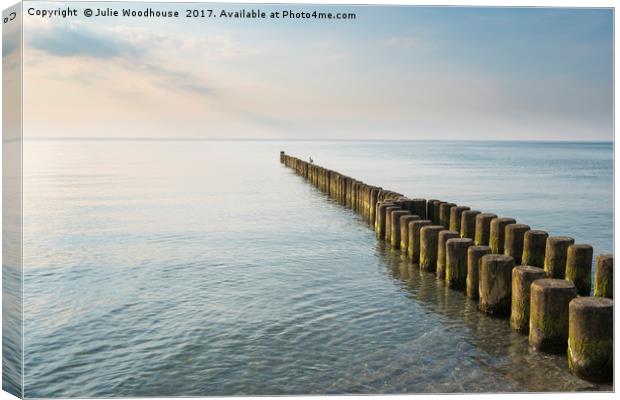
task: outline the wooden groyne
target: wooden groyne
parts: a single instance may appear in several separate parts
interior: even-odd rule
[[[411,198],[399,193],[366,183],[340,173],[286,154],[283,150],[280,154],[280,162],[339,203],[359,213],[375,232],[378,240],[385,240],[389,247],[399,251],[422,270],[432,273],[446,282],[451,289],[464,291],[470,299],[478,302],[478,309],[489,316],[507,319],[512,329],[528,335],[531,347],[542,352],[567,354],[569,369],[579,377],[594,382],[611,382],[613,378],[613,254],[604,254],[596,256],[596,265],[593,298],[591,277],[592,273],[593,248],[586,244],[576,244],[573,238],[561,236],[550,236],[544,231],[531,229],[528,225],[520,224],[514,219],[483,212],[450,202],[433,199]]]

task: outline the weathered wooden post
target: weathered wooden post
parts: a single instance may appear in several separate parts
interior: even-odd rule
[[[395,249],[399,249],[400,247],[401,239],[400,235],[401,231],[400,223],[401,217],[407,215],[411,215],[410,211],[406,210],[396,210],[391,213],[391,230],[390,239],[391,247]]]
[[[427,202],[427,215],[426,219],[430,220],[434,222],[434,210],[436,206],[440,201],[436,199],[429,199]]]
[[[433,220],[435,224],[440,225],[441,225],[440,213],[441,207],[443,204],[447,204],[447,202],[441,201],[437,201],[434,206],[433,209]]]
[[[285,153],[284,151],[280,151],[280,163],[284,163],[285,161]]]
[[[456,207],[456,204],[452,203],[444,203],[440,205],[440,224],[444,226],[447,229],[449,229],[450,223],[450,215],[451,209],[452,207]]]
[[[438,250],[437,261],[436,274],[439,279],[445,279],[446,263],[446,242],[450,239],[456,238],[460,237],[458,232],[446,230],[445,229],[439,232],[438,239]]]
[[[458,237],[450,239],[446,242],[446,259],[445,278],[449,287],[455,289],[465,289],[466,283],[468,268],[467,264],[468,258],[468,248],[473,245],[473,240],[468,238],[462,238]]]
[[[431,272],[435,272],[437,267],[438,245],[438,237],[440,231],[444,230],[444,227],[440,225],[429,225],[421,228],[420,233],[420,269]]]
[[[596,269],[595,274],[594,295],[598,297],[604,297],[613,299],[613,254],[601,254],[596,257]]]
[[[522,264],[543,268],[544,266],[545,253],[546,243],[548,236],[547,232],[540,230],[529,230],[524,235],[524,241],[522,257]]]
[[[600,297],[579,297],[572,300],[569,305],[568,364],[571,371],[583,379],[595,382],[612,382],[613,378],[613,300]]]
[[[345,184],[346,195],[345,196],[345,203],[346,207],[351,208],[352,206],[352,192],[353,178],[347,177]]]
[[[548,237],[546,244],[545,255],[544,268],[549,278],[560,279],[564,279],[565,277],[566,263],[568,247],[574,243],[574,239],[569,237],[563,237],[557,236],[555,237]]]
[[[371,190],[370,194],[369,215],[369,224],[374,227],[375,221],[376,211],[376,207],[378,200],[378,196],[381,190],[382,189],[376,188],[375,188]]]
[[[573,283],[564,279],[546,279],[535,280],[531,286],[529,336],[529,344],[539,351],[550,353],[565,353],[567,349],[568,331],[568,311],[570,301],[577,296],[577,291]]]
[[[510,325],[512,329],[525,333],[529,332],[530,308],[530,288],[533,281],[547,277],[543,268],[522,265],[512,269],[512,289],[511,308]]]
[[[508,224],[505,229],[504,254],[515,258],[515,265],[522,265],[522,256],[523,252],[524,236],[526,232],[530,230],[530,226],[523,224]]]
[[[461,229],[460,231],[461,237],[474,239],[475,237],[476,216],[482,213],[476,210],[467,210],[462,213],[461,218]]]
[[[387,209],[394,206],[394,203],[387,201],[378,204],[377,222],[375,230],[378,239],[383,239],[385,236],[387,221]]]
[[[404,210],[407,210],[411,212],[411,214],[415,214],[414,211],[414,204],[413,200],[406,198],[402,199],[401,200],[401,205]]]
[[[427,217],[427,213],[426,211],[427,207],[427,203],[425,199],[418,198],[414,198],[413,200],[412,198],[413,204],[413,212],[411,212],[415,215],[419,215],[420,219],[425,220]]]
[[[481,213],[476,216],[475,221],[475,236],[474,241],[475,245],[479,246],[484,245],[489,245],[490,231],[490,225],[492,220],[498,216],[491,213]]]
[[[576,287],[578,295],[583,296],[590,296],[592,283],[591,278],[592,268],[593,250],[592,246],[585,244],[573,244],[568,247],[566,269],[566,279],[572,281]]]
[[[400,248],[403,253],[408,254],[409,232],[409,222],[416,220],[420,220],[420,216],[411,214],[407,215],[401,216],[400,221]]]
[[[504,254],[504,249],[505,229],[507,225],[511,224],[515,224],[516,222],[513,218],[499,217],[491,220],[490,226],[489,241],[489,246],[491,247],[492,253],[497,254]]]
[[[461,233],[461,227],[462,213],[465,211],[470,210],[470,207],[464,206],[455,206],[450,209],[449,226],[449,230]]]
[[[415,220],[410,222],[409,221],[408,233],[409,231],[408,248],[408,256],[412,263],[420,263],[420,245],[421,241],[420,236],[420,231],[422,227],[432,225],[432,220]]]
[[[402,210],[401,206],[396,203],[395,204],[395,205],[387,208],[386,211],[386,224],[384,240],[385,240],[389,243],[391,243],[392,221],[392,212]]]
[[[351,186],[351,196],[350,194],[351,209],[356,212],[357,202],[357,188],[359,184],[358,180],[352,179]]]
[[[491,254],[491,250],[489,246],[475,246],[475,245],[468,248],[467,270],[466,289],[467,297],[473,300],[477,300],[479,297],[479,270],[480,260],[484,255]]]
[[[490,254],[482,257],[480,261],[479,274],[479,310],[492,316],[503,317],[510,315],[511,301],[511,284],[512,270],[514,266],[514,259],[508,256],[495,254]]]

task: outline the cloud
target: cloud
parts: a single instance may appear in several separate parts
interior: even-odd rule
[[[184,52],[193,57],[198,55],[207,56],[211,58],[216,57],[220,59],[229,59],[255,55],[264,53],[267,50],[265,46],[249,46],[240,42],[229,36],[220,34],[200,36],[175,35],[168,32],[157,31],[149,28],[120,26],[115,26],[108,29],[106,37],[112,36],[123,42],[130,44],[136,48],[163,49]]]
[[[159,84],[171,90],[178,90],[178,89],[200,95],[210,95],[214,94],[214,89],[211,87],[203,83],[184,72],[181,72],[168,69],[155,64],[145,63],[139,65],[140,70],[147,75],[152,77]]]
[[[416,47],[420,44],[417,38],[409,36],[402,36],[400,37],[393,37],[389,38],[384,42],[389,46],[403,48],[408,49]]]
[[[140,48],[133,46],[131,43],[112,37],[95,33],[84,28],[70,25],[57,26],[52,29],[48,29],[36,31],[33,37],[29,40],[28,44],[34,48],[55,56],[64,57],[78,56],[98,58],[110,58],[128,54],[135,55],[141,52]]]

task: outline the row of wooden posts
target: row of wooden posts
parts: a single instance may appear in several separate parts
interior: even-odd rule
[[[544,231],[531,229],[528,225],[518,223],[513,219],[473,210],[468,207],[433,199],[409,198],[401,194],[362,182],[347,176],[281,152],[280,161],[341,204],[359,213],[374,229],[379,240],[386,240],[390,246],[403,252],[412,263],[446,281],[450,288],[464,291],[470,299],[477,300],[479,310],[491,316],[509,318],[511,328],[528,335],[530,345],[539,351],[550,353],[567,353],[569,369],[581,378],[596,382],[611,382],[613,373],[613,254],[597,255],[593,297],[591,285],[593,247],[586,244],[575,244],[573,238],[561,236],[550,236]]]

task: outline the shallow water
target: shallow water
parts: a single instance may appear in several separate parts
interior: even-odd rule
[[[612,250],[612,195],[613,169],[611,144],[559,144],[432,142],[226,142],[138,141],[31,141],[25,143],[24,184],[25,396],[36,397],[353,393],[608,390],[612,387],[587,383],[569,374],[565,357],[543,355],[529,350],[526,337],[510,331],[506,320],[484,317],[462,293],[449,290],[431,274],[421,273],[397,253],[384,247],[357,214],[335,203],[278,162],[279,150],[303,157],[312,156],[316,163],[411,196],[442,199],[507,216],[554,234],[566,234],[595,247],[595,254]]]

